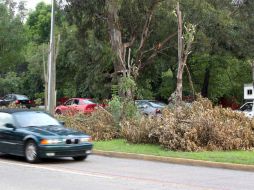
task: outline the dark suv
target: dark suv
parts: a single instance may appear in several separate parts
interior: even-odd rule
[[[0,106],[8,106],[13,103],[17,105],[26,106],[24,107],[31,108],[33,104],[32,103],[32,102],[28,97],[24,95],[14,94],[9,94],[4,97],[4,98],[0,100]]]

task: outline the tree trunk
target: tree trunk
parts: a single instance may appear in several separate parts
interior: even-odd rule
[[[47,109],[48,101],[48,69],[47,64],[45,58],[45,47],[43,43],[43,64],[44,68],[43,66],[44,70],[43,68],[44,74],[44,91],[45,89],[44,94],[44,101],[45,109]]]
[[[195,30],[196,32],[196,26],[189,23],[186,27],[186,31],[187,35],[185,36],[184,37],[183,30],[183,26],[182,11],[181,13],[179,2],[177,4],[177,9],[178,29],[178,67],[177,80],[177,84],[175,92],[174,92],[169,99],[170,100],[174,99],[172,96],[176,96],[174,98],[175,104],[178,105],[181,103],[182,99],[183,79],[183,75],[185,65],[186,66],[188,55],[190,54],[191,46],[194,40]],[[191,87],[194,93],[194,89],[193,85],[189,71],[188,70],[188,75],[189,79],[191,82]]]
[[[202,89],[201,94],[203,97],[208,97],[209,82],[210,78],[210,69],[208,68],[206,68],[204,80]]]
[[[179,104],[182,100],[182,87],[183,89],[182,82],[183,82],[182,77],[184,71],[184,67],[183,50],[183,27],[182,18],[182,14],[180,10],[180,6],[178,1],[177,8],[178,26],[178,66],[177,81],[177,85],[175,93],[176,97],[176,104]]]
[[[119,27],[119,21],[118,12],[119,8],[116,0],[109,0],[105,1],[107,2],[108,11],[107,20],[109,31],[110,41],[112,50],[115,54],[116,55],[116,59],[114,62],[114,76],[118,83],[121,75],[125,74],[126,70],[125,65],[125,50],[124,45],[122,42],[122,35],[121,31]]]

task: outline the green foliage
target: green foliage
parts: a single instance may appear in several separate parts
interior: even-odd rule
[[[126,118],[129,119],[137,117],[141,116],[140,115],[136,105],[135,106],[135,102],[133,101],[125,101],[123,104],[123,111],[122,109],[123,114],[122,118]]]
[[[205,70],[208,68],[210,71],[210,77],[208,89],[208,97],[215,102],[218,102],[219,99],[224,96],[231,97],[235,97],[241,101],[243,97],[243,84],[247,83],[251,81],[251,69],[250,65],[246,62],[237,59],[231,56],[215,56],[217,55],[212,56],[205,54],[201,55],[196,55],[192,57],[190,61],[191,65],[190,64],[192,72],[195,86],[196,90],[200,92],[202,87],[197,80],[199,78],[203,79],[205,74]]]
[[[44,43],[49,41],[50,28],[51,14],[51,6],[46,4],[42,2],[37,5],[36,10],[31,13],[30,14],[27,20],[27,24],[30,38],[34,41],[38,43]]]
[[[123,105],[119,96],[113,96],[110,102],[109,103],[109,107],[110,113],[111,113],[116,124],[118,124],[121,118],[122,114]]]
[[[24,27],[19,17],[15,17],[15,16],[11,14],[5,5],[0,3],[0,65],[1,71],[0,69],[0,74],[5,74],[10,71],[19,72],[18,69],[24,62],[25,60],[22,51],[26,43],[26,40]]]
[[[151,83],[152,83],[151,79],[149,78],[145,79],[141,78],[143,79],[138,81],[137,94],[137,99],[154,99],[155,96],[153,91]]]
[[[8,72],[5,76],[4,78],[0,78],[0,87],[1,85],[0,91],[0,95],[2,96],[7,94],[8,93],[13,93],[17,92],[16,93],[20,92],[22,84],[22,81],[20,77],[19,78],[15,72]]]
[[[39,93],[35,93],[35,95],[34,95],[36,99],[42,99],[40,100],[44,99],[45,93],[43,92]]]
[[[120,83],[119,88],[121,92],[125,93],[130,90],[131,92],[135,92],[136,88],[136,84],[133,78],[132,77],[128,77],[124,76],[123,78],[122,76]]]
[[[140,115],[136,105],[135,105],[134,101],[133,101],[129,99],[124,99],[119,96],[116,95],[115,94],[109,102],[109,110],[113,117],[116,125],[119,126],[120,121],[127,118],[129,119],[139,117]]]
[[[123,76],[125,77],[121,77],[119,84],[119,91],[121,94],[125,94],[127,99],[132,99],[134,94],[136,93],[137,88],[136,83],[133,78],[134,77],[128,76]]]
[[[168,98],[168,95],[173,93],[175,89],[175,79],[173,78],[173,74],[171,70],[169,70],[162,73],[162,81],[158,94],[159,92],[160,97],[161,97],[165,100],[169,99]]]
[[[61,39],[57,64],[57,89],[59,97],[65,96],[70,97],[78,96],[83,97],[94,97],[98,99],[109,98],[113,95],[132,94],[134,98],[157,99],[166,101],[175,88],[177,68],[177,35],[168,41],[163,48],[156,51],[163,41],[177,30],[177,22],[173,13],[175,9],[176,0],[163,1],[156,6],[148,30],[148,37],[145,41],[141,58],[137,60],[142,34],[151,5],[151,1],[144,0],[136,1],[131,0],[117,1],[115,5],[118,11],[119,24],[123,43],[128,43],[135,39],[131,45],[131,61],[138,65],[135,61],[140,61],[141,67],[135,79],[131,77],[123,77],[117,88],[113,87],[117,82],[114,64],[116,52],[112,52],[108,31],[107,12],[108,8],[105,0],[92,1],[88,0],[68,0],[66,7],[57,6],[56,27],[57,34],[61,34]],[[193,25],[186,24],[187,34],[192,34],[195,28],[195,42],[192,47],[192,51],[187,62],[197,92],[204,92],[206,88],[208,93],[203,93],[216,103],[222,97],[236,97],[240,103],[243,97],[243,83],[251,83],[251,68],[247,61],[253,59],[253,33],[252,29],[254,21],[253,11],[254,1],[247,1],[239,6],[235,6],[229,1],[210,1],[182,0],[180,4],[184,17],[184,23],[193,23]],[[25,13],[25,8],[17,9],[15,4],[11,4],[7,8],[4,2],[0,2],[0,57],[1,95],[13,91],[23,93],[34,98],[36,93],[43,93],[44,89],[43,66],[43,55],[47,63],[50,22],[50,6],[43,3],[38,4],[37,8],[28,15],[27,22],[23,23],[22,17]],[[187,95],[191,94],[188,78],[185,71],[183,80],[184,94]],[[151,61],[145,62],[153,52],[157,54]],[[193,36],[185,36],[184,38],[193,40]],[[9,72],[13,72],[17,75],[9,77]],[[205,84],[207,70],[209,79]],[[16,87],[11,81],[18,81]],[[44,45],[45,50],[43,54]]]

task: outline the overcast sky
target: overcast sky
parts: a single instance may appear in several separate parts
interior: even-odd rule
[[[51,0],[25,0],[26,2],[26,8],[29,9],[35,9],[36,5],[41,2],[43,1],[44,2],[48,4],[51,4]],[[18,2],[22,0],[16,0]]]

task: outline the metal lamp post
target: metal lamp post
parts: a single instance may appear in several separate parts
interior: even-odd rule
[[[54,35],[55,15],[55,0],[52,0],[51,20],[51,24],[50,41],[50,49],[48,63],[48,99],[47,110],[50,114],[54,114],[54,109],[56,102],[56,89],[55,91],[56,85],[56,75],[55,56],[55,39]]]

